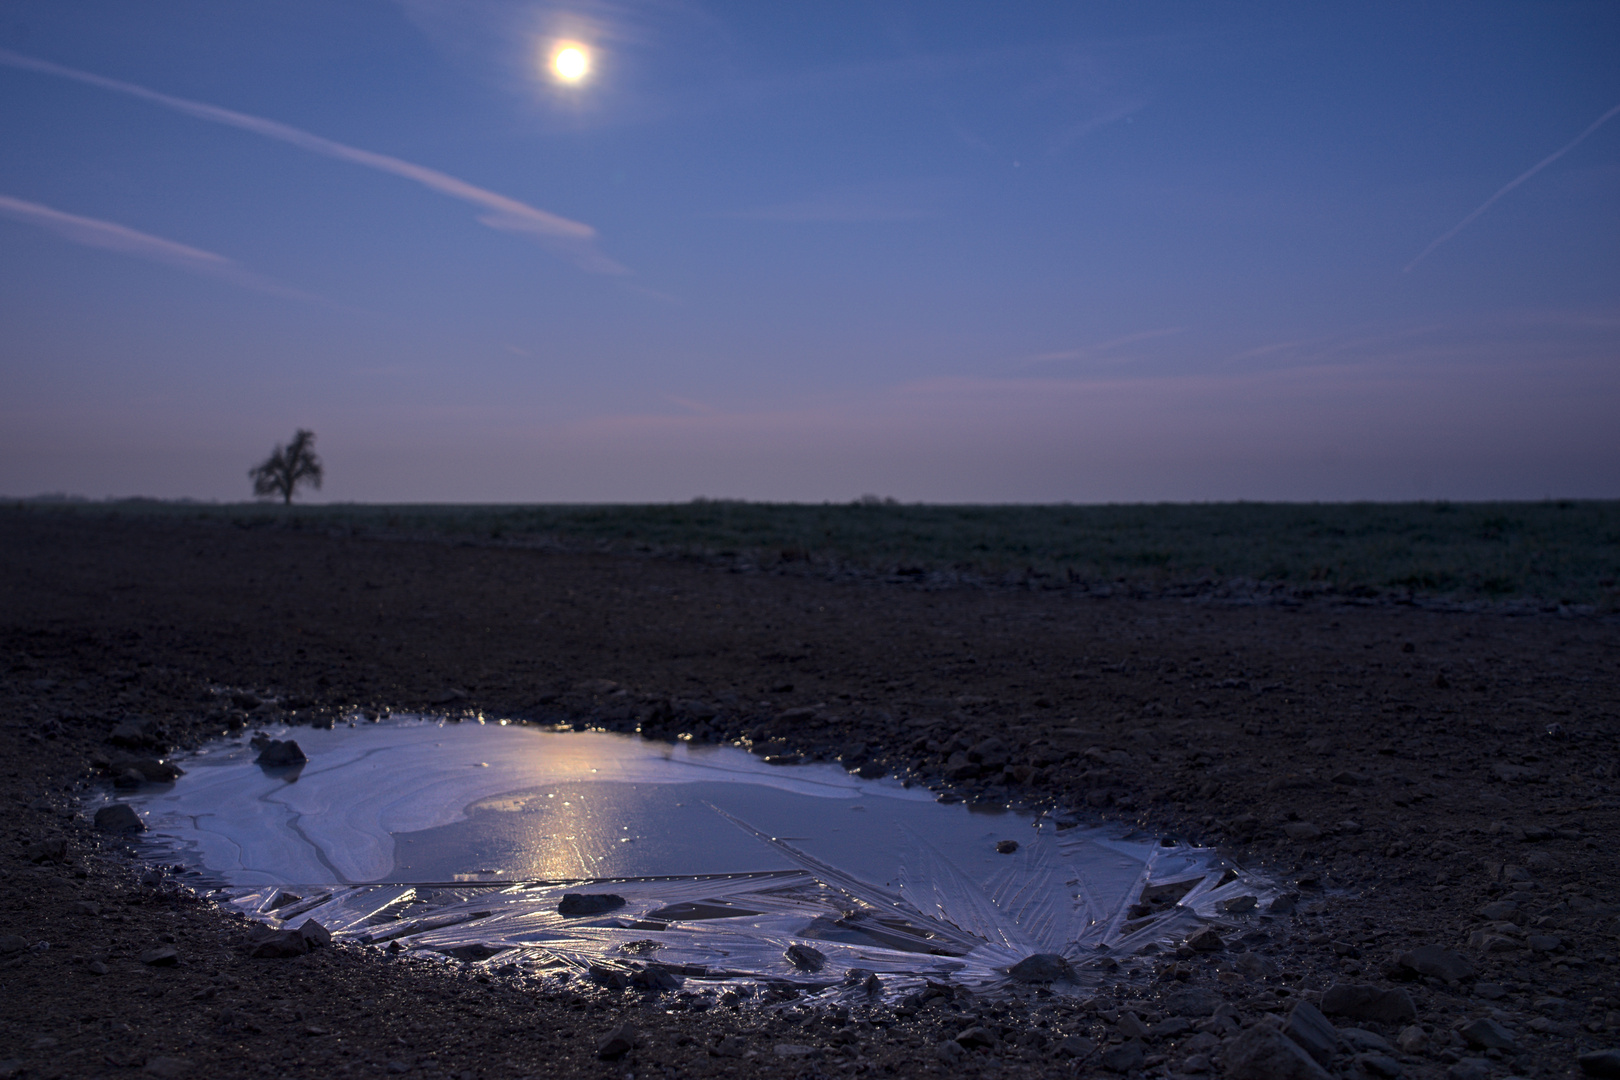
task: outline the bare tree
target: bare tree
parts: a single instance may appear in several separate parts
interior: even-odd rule
[[[295,490],[299,484],[307,482],[319,490],[323,477],[323,466],[313,450],[315,434],[307,429],[298,429],[293,440],[285,446],[277,445],[267,460],[249,471],[256,496],[281,496],[285,504],[290,505]]]

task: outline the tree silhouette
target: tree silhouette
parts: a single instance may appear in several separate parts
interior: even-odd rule
[[[323,477],[323,466],[313,450],[315,434],[307,429],[298,429],[293,440],[285,446],[277,445],[269,458],[249,471],[256,496],[281,496],[285,504],[290,505],[295,490],[300,483],[308,482],[319,490]]]

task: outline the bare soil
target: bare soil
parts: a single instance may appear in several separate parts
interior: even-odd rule
[[[1416,1020],[1332,1017],[1393,1044],[1342,1045],[1329,1070],[1344,1076],[1578,1076],[1577,1054],[1619,1045],[1620,619],[1509,615],[1329,601],[1245,606],[810,578],[672,560],[379,540],[150,518],[71,516],[0,510],[0,790],[10,811],[0,870],[0,1078],[152,1075],[509,1077],[944,1074],[1069,1075],[1113,1067],[1149,1076],[1236,1074],[1234,1039],[1343,983],[1405,992]],[[248,925],[150,875],[84,815],[123,753],[160,754],[268,719],[320,722],[353,708],[487,714],[743,743],[761,752],[831,758],[936,786],[948,797],[1122,821],[1220,846],[1297,884],[1296,910],[1252,917],[1254,932],[1217,950],[1164,955],[1155,982],[1119,983],[1078,1006],[1031,992],[1000,1004],[947,992],[852,1014],[715,1007],[688,995],[593,988],[549,996],[471,966],[431,964],[346,945],[279,960],[251,958]],[[1397,962],[1422,944],[1457,951],[1474,974],[1450,981]],[[629,1053],[603,1061],[598,1040],[625,1019],[638,1030]],[[1203,988],[1229,1004],[1214,1016],[1187,1015],[1185,990]],[[108,735],[125,721],[145,722],[146,748],[113,746]],[[1481,1018],[1501,1024],[1511,1045],[1481,1046]],[[168,945],[178,963],[152,966],[139,957]]]

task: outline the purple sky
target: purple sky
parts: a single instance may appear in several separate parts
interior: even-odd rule
[[[329,477],[318,499],[376,501],[643,501],[714,497],[842,501],[867,492],[929,502],[1620,497],[1620,9],[1609,3],[1276,5],[871,3],[796,5],[425,0],[249,5],[9,1],[0,17],[0,492],[248,498],[247,468],[301,425],[316,430]],[[593,70],[575,85],[553,78],[546,61],[563,40],[587,49]]]

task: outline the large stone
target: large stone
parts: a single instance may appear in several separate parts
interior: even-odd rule
[[[67,841],[59,837],[33,842],[25,850],[25,855],[33,863],[51,862],[63,862],[67,856]]]
[[[1511,1031],[1493,1019],[1486,1017],[1472,1021],[1459,1030],[1469,1045],[1477,1049],[1512,1050],[1516,1045],[1516,1039]]]
[[[1170,993],[1164,998],[1164,1007],[1169,1014],[1190,1017],[1210,1017],[1222,1003],[1220,996],[1208,990],[1197,988],[1190,988]]]
[[[1599,1078],[1599,1080],[1615,1080],[1620,1077],[1620,1049],[1605,1049],[1582,1054],[1578,1058],[1578,1062],[1583,1073],[1588,1076]]]
[[[1324,1067],[1329,1066],[1339,1050],[1340,1039],[1337,1030],[1321,1011],[1307,1001],[1299,1001],[1294,1005],[1283,1028],[1284,1033]]]
[[[276,740],[272,739],[264,742],[254,763],[266,768],[278,768],[289,767],[305,763],[308,759],[295,740]]]
[[[1329,1080],[1330,1074],[1302,1048],[1270,1023],[1260,1022],[1244,1031],[1225,1046],[1222,1055],[1224,1075],[1233,1080]]]
[[[1066,978],[1070,972],[1069,964],[1061,955],[1048,953],[1038,953],[1027,957],[1008,968],[1008,975],[1015,980],[1027,983],[1047,983]]]
[[[1408,950],[1397,958],[1398,965],[1422,975],[1431,976],[1449,982],[1456,982],[1476,977],[1476,968],[1464,957],[1455,951],[1431,944]]]
[[[1417,1012],[1410,996],[1403,990],[1385,990],[1368,985],[1356,984],[1337,984],[1324,993],[1321,1003],[1321,1012],[1330,1016],[1343,1016],[1358,1020],[1367,1020],[1394,1025],[1403,1024],[1416,1018]]]
[[[297,929],[297,933],[304,938],[310,948],[329,946],[332,942],[332,935],[324,926],[312,919],[307,919]]]
[[[558,913],[566,917],[576,917],[600,914],[622,907],[626,904],[625,898],[616,894],[586,894],[570,893],[564,895],[558,905]]]
[[[283,959],[302,955],[310,951],[310,942],[297,929],[285,929],[271,933],[258,941],[252,950],[250,955],[255,958]]]
[[[826,964],[826,956],[817,949],[801,943],[795,943],[787,948],[784,952],[784,956],[796,969],[810,973],[820,972]]]
[[[100,831],[118,833],[131,833],[143,831],[147,827],[132,807],[123,803],[116,803],[98,809],[94,817],[94,827]]]
[[[627,1021],[619,1024],[613,1028],[597,1043],[597,1056],[604,1060],[614,1060],[623,1056],[631,1051],[635,1046],[636,1029]]]
[[[997,1040],[994,1033],[982,1026],[974,1026],[966,1029],[956,1036],[954,1041],[964,1048],[969,1049],[994,1046]]]
[[[1101,1057],[1101,1062],[1104,1068],[1117,1073],[1126,1073],[1142,1068],[1146,1058],[1145,1048],[1141,1041],[1133,1039],[1104,1051]]]
[[[1069,1035],[1060,1040],[1054,1051],[1057,1056],[1078,1059],[1087,1058],[1096,1048],[1096,1041],[1079,1035]]]
[[[141,953],[138,958],[140,963],[154,967],[172,967],[178,965],[179,959],[177,951],[171,946],[163,946]]]

